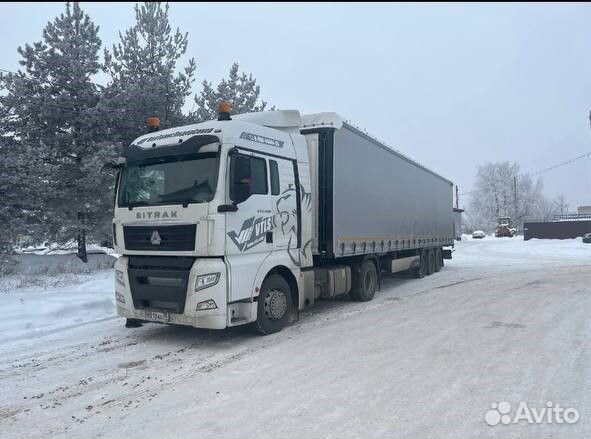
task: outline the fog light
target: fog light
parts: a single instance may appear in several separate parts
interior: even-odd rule
[[[197,304],[196,310],[199,311],[206,310],[215,309],[218,307],[213,299],[209,299],[209,300],[204,301]]]
[[[125,298],[123,295],[118,292],[116,292],[116,300],[121,303],[124,304],[126,303]]]
[[[197,276],[195,286],[195,292],[200,290],[214,285],[218,282],[220,277],[220,273],[212,273],[208,274]]]
[[[125,286],[124,277],[124,272],[119,270],[115,270],[116,280],[120,285]]]

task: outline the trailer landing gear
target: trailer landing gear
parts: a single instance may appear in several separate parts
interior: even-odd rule
[[[429,275],[433,274],[435,271],[435,267],[436,263],[435,258],[435,253],[434,249],[429,249],[425,252],[427,252],[427,273],[425,274]]]

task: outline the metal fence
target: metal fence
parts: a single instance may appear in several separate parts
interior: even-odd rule
[[[532,238],[547,239],[567,239],[580,237],[587,233],[591,233],[591,219],[580,219],[576,220],[570,219],[555,221],[540,221],[524,222],[524,240],[528,240]]]
[[[553,221],[572,221],[587,220],[591,220],[591,214],[587,213],[570,213],[568,214],[560,214],[554,215]]]

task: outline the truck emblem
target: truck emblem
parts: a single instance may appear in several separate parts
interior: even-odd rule
[[[157,230],[154,230],[151,236],[151,243],[154,245],[160,245],[161,241],[161,238]]]

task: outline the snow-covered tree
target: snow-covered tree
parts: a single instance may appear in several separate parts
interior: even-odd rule
[[[259,101],[260,89],[252,75],[244,72],[239,73],[239,64],[235,63],[231,66],[228,78],[222,80],[214,89],[211,82],[204,80],[202,83],[202,90],[200,94],[195,96],[195,102],[197,106],[197,110],[189,116],[192,120],[200,122],[217,118],[217,111],[218,103],[223,100],[232,102],[233,106],[232,111],[233,114],[238,114],[250,112],[264,111],[267,105],[265,101]]]
[[[547,201],[543,194],[543,184],[540,177],[535,182],[529,174],[520,172],[519,164],[514,162],[504,162],[500,163],[488,163],[478,168],[475,187],[472,192],[470,204],[471,218],[474,227],[480,228],[491,231],[495,228],[499,217],[510,216],[515,226],[522,228],[523,221],[529,218],[544,216],[545,208]]]
[[[155,116],[160,118],[162,128],[178,125],[186,122],[186,118],[181,111],[186,99],[190,94],[196,68],[195,60],[191,58],[181,71],[177,72],[177,65],[181,57],[186,53],[188,42],[188,33],[183,34],[178,28],[173,33],[169,19],[169,4],[163,5],[159,2],[147,2],[143,5],[135,4],[136,23],[123,34],[119,34],[120,42],[112,47],[111,51],[105,49],[105,58],[104,69],[111,77],[111,81],[105,91],[102,107],[104,119],[109,121],[109,137],[126,144],[146,131],[145,122],[148,117]]]
[[[105,177],[96,163],[108,153],[108,149],[99,149],[96,140],[100,126],[96,108],[100,98],[100,91],[91,79],[100,69],[98,54],[101,44],[98,34],[98,28],[76,2],[66,3],[65,12],[44,27],[42,41],[18,48],[23,69],[5,76],[3,80],[4,95],[0,97],[4,129],[15,141],[8,149],[20,157],[16,162],[28,180],[21,186],[22,196],[36,199],[33,207],[38,206],[42,216],[36,214],[30,217],[40,221],[46,237],[60,242],[74,238],[81,233],[95,231],[97,224],[104,220],[106,206],[110,203],[110,195],[105,189]]]

